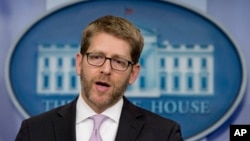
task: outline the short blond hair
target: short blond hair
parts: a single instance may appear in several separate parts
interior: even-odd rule
[[[103,32],[113,35],[118,38],[122,39],[128,42],[131,48],[131,53],[130,53],[132,60],[134,63],[138,63],[139,58],[144,46],[144,40],[139,29],[129,21],[123,18],[109,15],[103,17],[101,17],[90,23],[83,32],[82,34],[81,43],[81,47],[80,51],[83,55],[87,51],[90,45],[91,39],[92,37],[98,33]]]

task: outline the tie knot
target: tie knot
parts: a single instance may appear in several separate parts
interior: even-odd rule
[[[106,118],[107,120],[107,116],[99,114],[89,117],[94,121],[94,128],[95,130],[99,130],[100,127],[103,122],[103,120],[104,122]]]

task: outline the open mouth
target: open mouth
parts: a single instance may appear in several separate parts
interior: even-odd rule
[[[98,85],[106,87],[110,87],[110,85],[106,83],[102,82],[96,82],[96,85]]]
[[[96,82],[97,89],[100,91],[107,91],[109,89],[110,85],[108,83],[102,82]]]

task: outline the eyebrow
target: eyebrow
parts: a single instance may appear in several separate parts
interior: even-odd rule
[[[125,59],[129,61],[131,59],[127,59],[125,56],[114,54],[116,55],[112,55],[111,58],[120,58]],[[89,51],[90,53],[101,54],[105,56],[106,56],[105,53],[101,52],[103,51],[98,51],[92,50],[94,51]],[[88,51],[87,50],[87,52],[88,52]]]

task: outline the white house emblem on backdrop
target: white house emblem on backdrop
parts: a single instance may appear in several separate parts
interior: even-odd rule
[[[137,81],[130,87],[126,93],[126,96],[131,97],[160,97],[160,95],[183,95],[187,96],[198,95],[213,95],[213,73],[213,45],[198,45],[200,44],[189,45],[181,44],[177,45],[173,45],[166,41],[160,45],[158,42],[157,37],[154,33],[150,34],[148,33],[143,35],[145,40],[145,47],[140,59],[141,71]],[[73,44],[39,44],[38,48],[37,75],[37,95],[66,95],[68,94],[73,95],[80,91],[79,81],[75,71],[75,54],[79,49],[81,45]],[[141,29],[142,33],[146,32]]]

